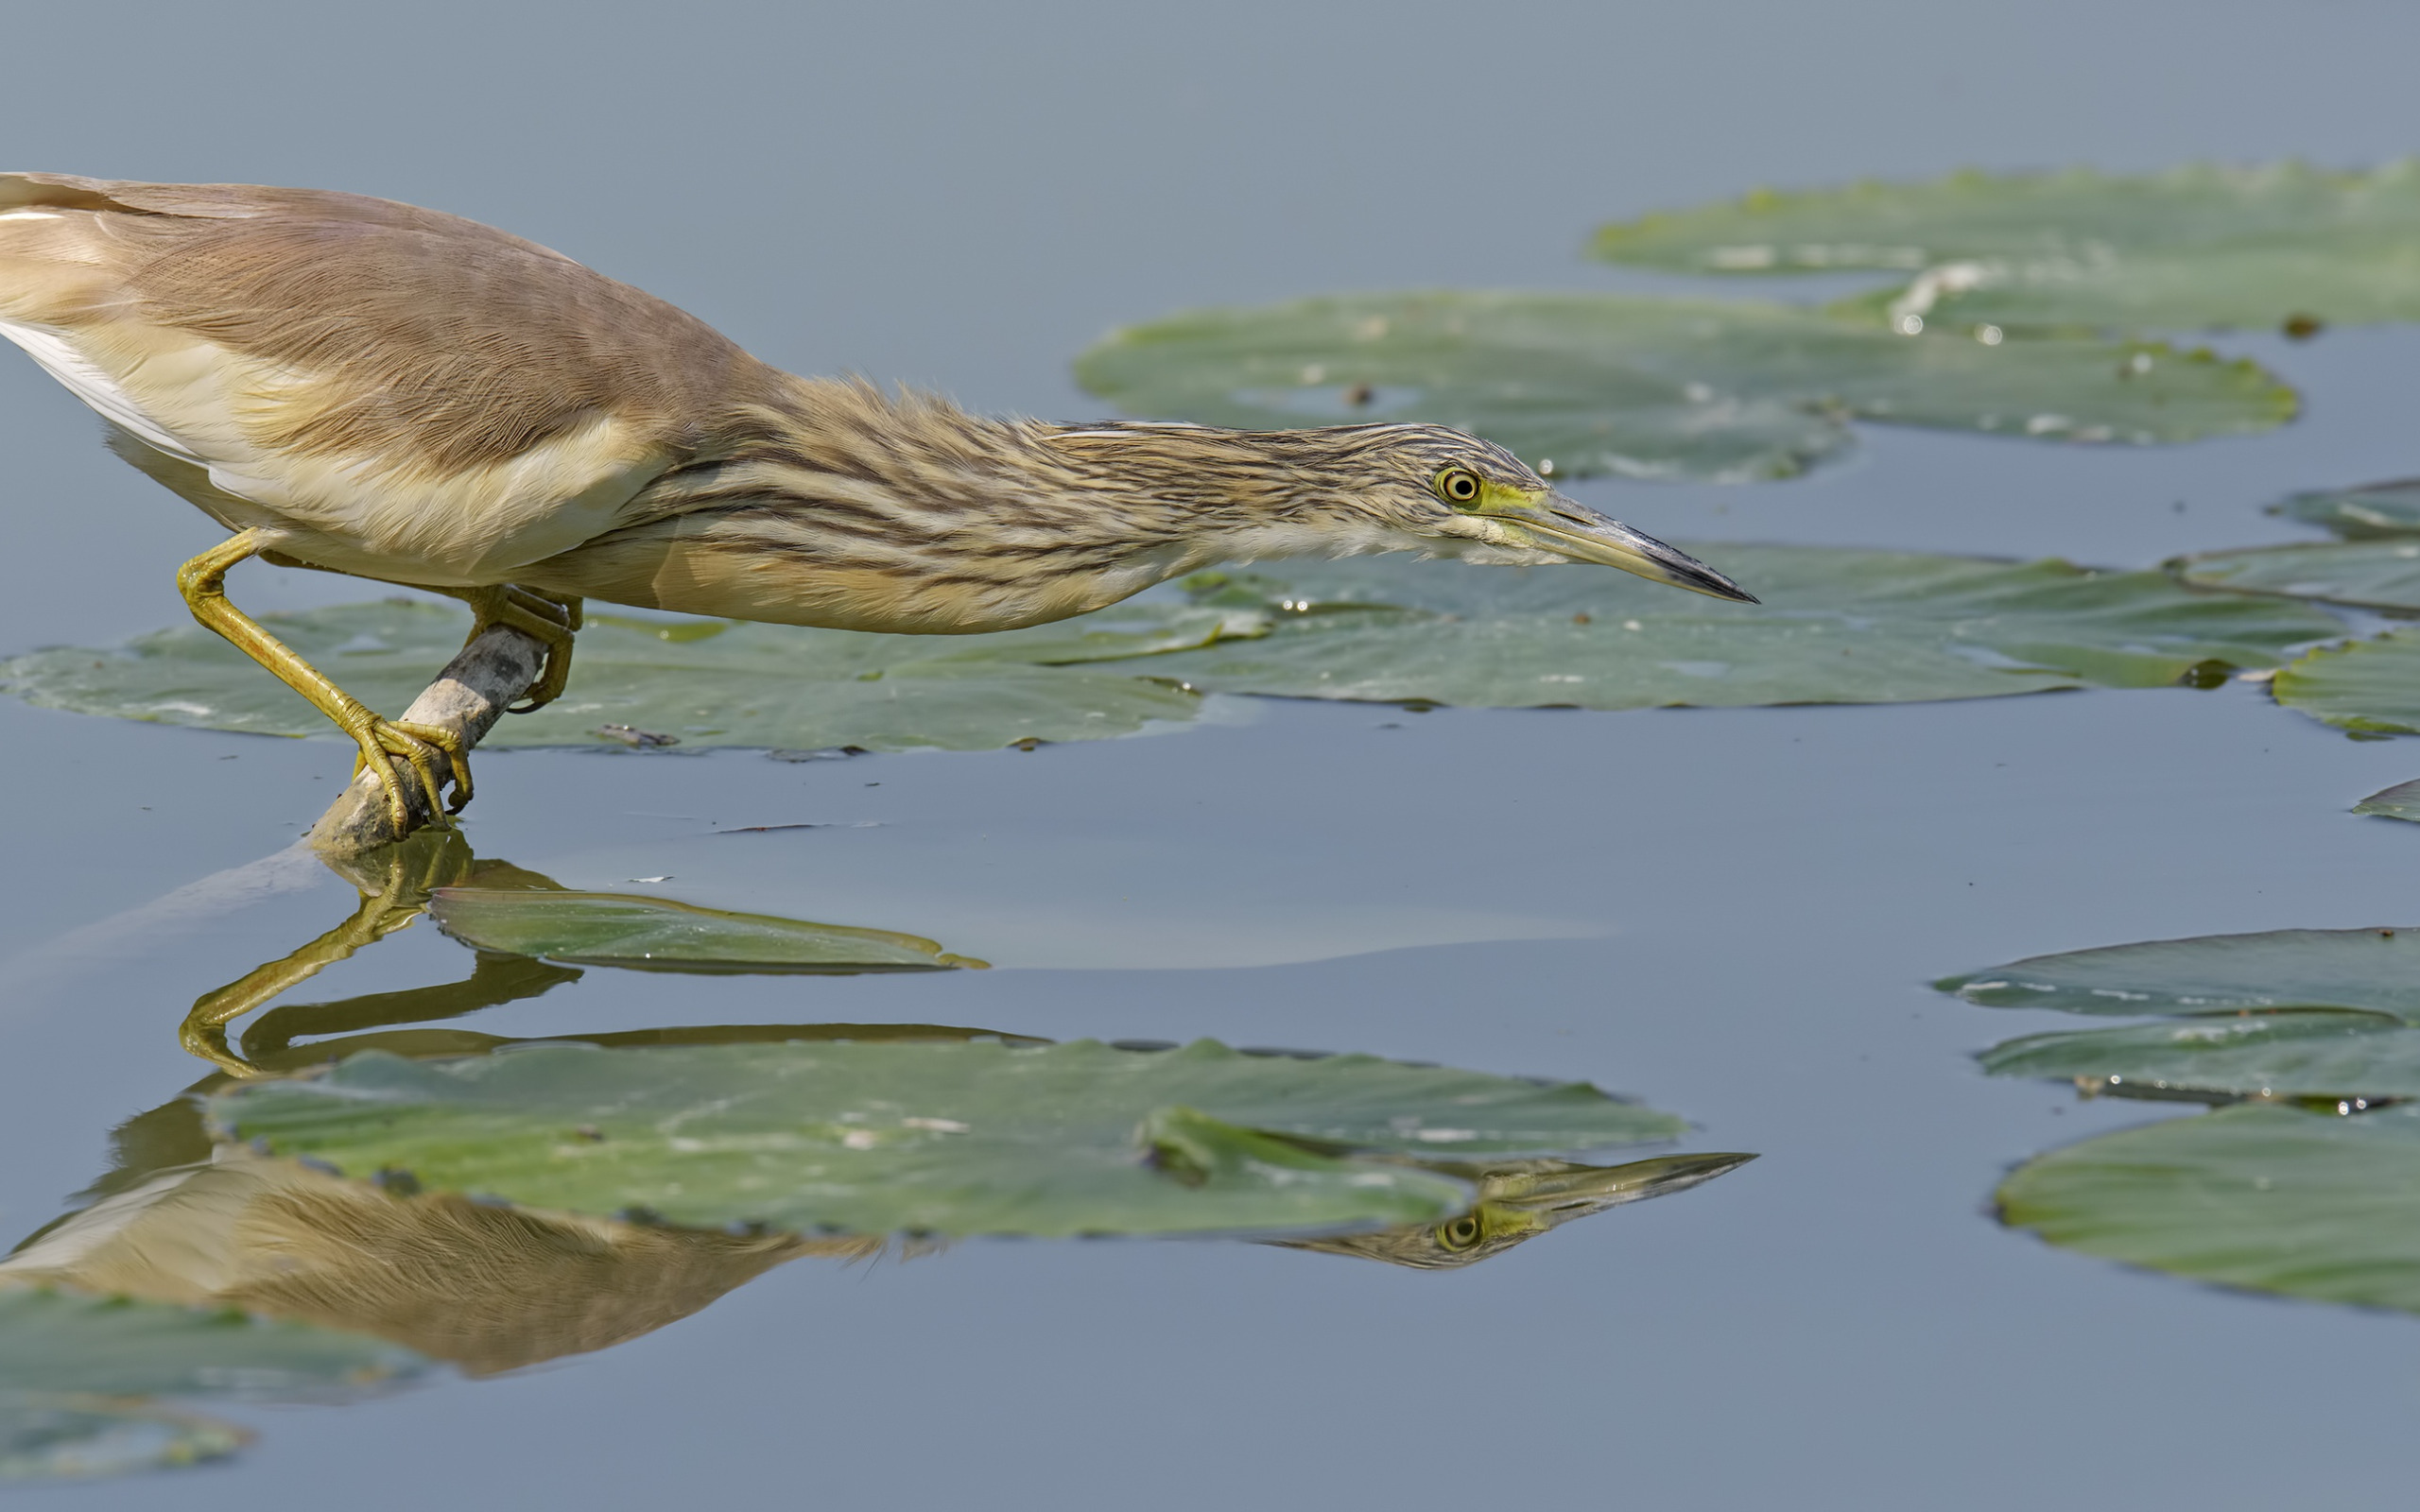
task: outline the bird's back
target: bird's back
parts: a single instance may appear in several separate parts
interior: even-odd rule
[[[227,523],[287,527],[302,557],[406,577],[416,559],[421,581],[467,581],[562,549],[614,524],[614,511],[648,480],[704,447],[731,411],[765,402],[784,378],[686,313],[539,246],[464,218],[363,196],[255,186],[135,183],[42,174],[0,175],[0,329],[105,416],[167,459],[154,475],[192,472],[179,487],[217,514],[260,511]]]

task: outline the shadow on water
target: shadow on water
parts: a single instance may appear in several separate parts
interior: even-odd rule
[[[361,897],[350,918],[297,950],[199,998],[181,1030],[184,1045],[214,1067],[209,1075],[114,1130],[112,1168],[80,1194],[80,1206],[24,1239],[0,1264],[0,1480],[115,1473],[220,1457],[250,1441],[247,1431],[152,1401],[242,1395],[325,1400],[441,1363],[481,1377],[612,1347],[679,1320],[775,1267],[804,1258],[846,1263],[932,1255],[949,1246],[940,1235],[683,1227],[347,1178],[322,1160],[285,1158],[214,1128],[204,1104],[213,1095],[318,1075],[365,1054],[439,1065],[526,1047],[583,1044],[618,1052],[742,1044],[1049,1046],[1041,1039],[965,1026],[838,1023],[689,1026],[515,1040],[445,1022],[550,992],[595,968],[475,946],[471,972],[458,981],[324,1002],[268,1005],[305,981],[464,892],[573,895],[537,873],[475,857],[457,833],[400,846],[350,875]],[[1253,1238],[1256,1242],[1436,1270],[1469,1266],[1579,1218],[1703,1183],[1754,1157],[1727,1153],[1665,1156],[1604,1165],[1530,1155],[1448,1160],[1394,1153],[1377,1159],[1460,1183],[1469,1205],[1439,1221]],[[931,955],[931,962],[821,960],[820,971],[943,969],[963,963],[925,940],[668,905],[684,938],[734,918],[795,958],[797,931],[814,931],[816,951],[855,939]],[[681,969],[652,919],[643,960],[615,960],[624,935],[581,936],[588,957],[653,970]],[[343,1368],[295,1366],[299,1339],[334,1355]],[[193,1309],[250,1316],[251,1325],[199,1324]],[[1182,1054],[1101,1048],[1105,1053],[1179,1061]],[[140,1322],[133,1344],[92,1332],[125,1327]],[[228,1026],[268,1006],[233,1045]],[[705,970],[749,969],[725,952]],[[1256,1064],[1290,1067],[1305,1057],[1270,1056]],[[367,1357],[379,1340],[409,1354]],[[1335,1148],[1280,1135],[1315,1156]],[[83,1297],[123,1299],[94,1314]]]

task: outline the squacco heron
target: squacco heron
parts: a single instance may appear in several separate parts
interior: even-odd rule
[[[254,186],[155,184],[26,172],[0,175],[0,332],[103,417],[120,454],[233,532],[179,572],[193,614],[302,695],[355,742],[404,827],[401,772],[411,770],[435,807],[442,769],[458,811],[473,791],[463,743],[449,731],[383,719],[227,601],[224,576],[251,557],[430,590],[468,601],[478,627],[508,623],[541,639],[549,654],[527,708],[562,692],[583,598],[695,614],[890,632],[969,633],[1013,628],[1083,613],[1215,561],[1407,550],[1495,563],[1596,562],[1716,597],[1754,601],[1718,571],[1569,498],[1500,447],[1443,426],[1396,422],[1257,433],[1145,421],[1064,425],[976,417],[939,398],[776,370],[683,311],[530,242],[457,216],[351,194]]]

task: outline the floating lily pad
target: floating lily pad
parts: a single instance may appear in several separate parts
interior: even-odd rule
[[[946,953],[936,941],[904,934],[698,907],[666,900],[619,894],[542,889],[451,887],[434,893],[429,915],[446,934],[475,949],[588,965],[688,972],[790,972],[837,973],[980,967],[987,963]]]
[[[2420,633],[2407,628],[2342,645],[2316,647],[2279,671],[2271,687],[2276,701],[2358,736],[2420,733]]]
[[[1930,326],[2152,328],[2281,325],[2301,334],[2323,324],[2420,318],[2420,163],[2406,160],[2367,173],[2328,173],[2293,163],[2254,168],[2194,166],[2136,178],[2080,170],[2050,174],[1961,173],[1924,183],[1866,182],[1803,193],[1759,191],[1735,202],[1651,215],[1599,230],[1593,251],[1606,261],[1703,273],[1772,273],[1874,269],[1917,273],[1908,289],[1858,303]]]
[[[2414,780],[2387,788],[2370,796],[2355,805],[2352,812],[2362,815],[2383,816],[2420,822],[2420,780]]]
[[[2025,1037],[1997,1045],[1978,1057],[1991,1074],[2062,1077],[2119,1094],[2191,1093],[2228,1097],[2325,1098],[2355,1103],[2420,1094],[2420,930],[2374,928],[2332,931],[2295,930],[2147,942],[2037,957],[1935,985],[1979,1005],[2056,1009],[2097,1016],[2166,1016],[2178,1022]]]
[[[2095,1138],[2035,1159],[2009,1177],[1997,1193],[2002,1220],[2066,1247],[2216,1283],[2324,1300],[2420,1311],[2420,1108],[2404,1106],[2347,1117],[2252,1104]]]
[[[1333,1230],[1429,1222],[1467,1207],[1474,1189],[1404,1160],[1575,1149],[1674,1136],[1680,1121],[1574,1083],[1547,1085],[1353,1056],[1308,1060],[1243,1055],[1208,1042],[1153,1055],[1084,1042],[1027,1048],[980,1043],[795,1043],[613,1050],[548,1044],[457,1061],[417,1062],[374,1051],[355,1055],[313,1080],[241,1084],[211,1099],[212,1118],[233,1136],[397,1183],[494,1196],[535,1207],[609,1214],[637,1211],[679,1225],[851,1231],[1038,1234]]]
[[[2180,558],[2169,565],[2181,579],[2195,586],[2300,598],[2377,609],[2420,610],[2420,540],[2367,540],[2354,541],[2302,543],[2204,553]]]
[[[1253,615],[1146,602],[1057,625],[984,637],[897,636],[718,621],[657,621],[604,615],[579,635],[570,693],[547,709],[500,721],[487,746],[599,746],[599,726],[618,725],[676,735],[683,746],[989,749],[1025,739],[1058,742],[1128,734],[1155,720],[1188,721],[1198,710],[1196,696],[1126,672],[1102,673],[1079,664],[1203,644],[1260,628]],[[45,707],[216,729],[286,735],[326,734],[332,727],[302,699],[215,634],[193,626],[147,635],[120,649],[57,648],[0,661],[0,689]],[[401,712],[458,650],[470,621],[460,610],[391,599],[263,617],[263,624],[355,696],[390,715]]]
[[[2342,632],[2332,615],[2282,601],[2194,593],[2158,573],[2093,573],[2053,560],[2016,564],[1963,558],[1811,547],[1710,545],[1692,547],[1763,596],[1762,606],[1730,605],[1590,567],[1498,568],[1392,558],[1270,565],[1265,575],[1192,580],[1204,598],[1292,606],[1265,639],[1151,659],[1151,670],[1205,690],[1300,696],[1506,707],[1564,705],[1595,708],[1880,702],[1992,696],[2083,685],[2152,686],[2277,663],[2290,647]]]
[[[235,1313],[201,1311],[159,1303],[91,1297],[0,1282],[0,1393],[122,1397],[227,1397],[302,1400],[349,1393],[409,1374],[420,1366],[416,1355],[375,1340],[292,1323],[259,1321]]]
[[[1116,332],[1077,359],[1079,381],[1132,414],[1257,429],[1412,420],[1447,423],[1483,435],[1564,476],[1607,472],[1637,476],[1739,480],[1792,475],[1849,445],[1848,419],[2066,440],[2152,443],[2270,429],[2294,415],[2294,394],[2256,366],[2164,348],[2081,339],[1987,345],[1964,336],[1903,337],[1876,324],[1787,305],[1575,294],[1433,292],[1341,296],[1264,307],[1197,311]]]
[[[2036,956],[1934,984],[1970,1003],[1988,1006],[2043,1008],[2100,1016],[2206,1015],[2292,1008],[2329,1008],[2377,1015],[2420,1025],[2420,929],[2380,928],[2342,930],[2289,930],[2152,941]]]
[[[2244,1014],[2088,1031],[2033,1036],[2005,1042],[1978,1057],[1985,1071],[1994,1075],[2060,1078],[2119,1093],[2200,1093],[2225,1096],[2375,1101],[2420,1096],[2420,1029],[2372,1014],[2285,1011]]]
[[[2342,538],[2355,540],[2420,535],[2420,480],[2403,480],[2348,489],[2306,491],[2290,496],[2271,507],[2269,512],[2325,527]]]
[[[197,1463],[231,1454],[248,1440],[243,1430],[197,1415],[149,1404],[149,1397],[311,1400],[348,1396],[420,1369],[419,1357],[381,1342],[327,1330],[123,1298],[103,1299],[0,1282],[0,1481],[100,1477]]]

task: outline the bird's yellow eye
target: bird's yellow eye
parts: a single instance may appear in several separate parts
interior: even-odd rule
[[[1466,508],[1476,505],[1481,497],[1483,484],[1477,474],[1465,468],[1446,468],[1437,474],[1432,485],[1439,497],[1453,507]]]
[[[1469,1249],[1484,1236],[1484,1226],[1478,1214],[1475,1212],[1465,1214],[1441,1226],[1433,1233],[1441,1247],[1456,1252]]]

